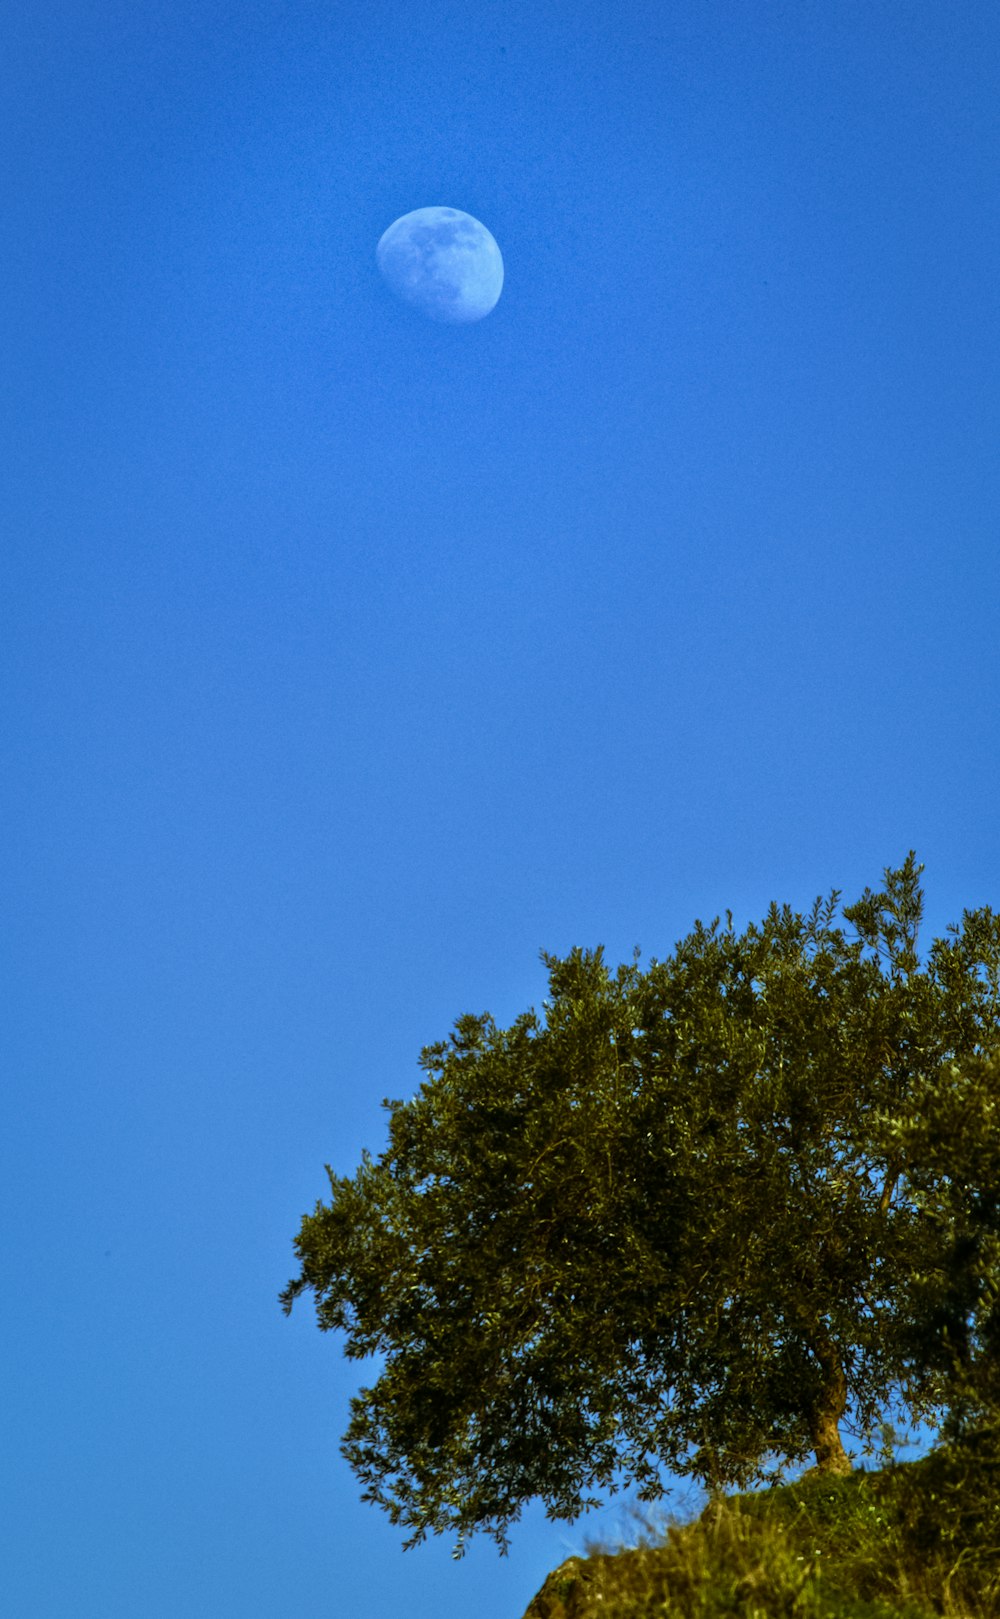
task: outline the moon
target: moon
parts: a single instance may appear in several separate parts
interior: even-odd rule
[[[498,245],[489,230],[470,214],[443,205],[420,208],[399,217],[382,235],[376,251],[377,267],[388,286],[398,298],[438,323],[461,324],[476,322],[492,312],[500,296],[505,271]]]

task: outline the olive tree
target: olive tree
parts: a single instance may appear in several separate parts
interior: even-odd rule
[[[943,1310],[971,1307],[967,1278],[945,1249],[965,1229],[942,1175],[922,1177],[913,1158],[921,1143],[920,1109],[942,1095],[957,1063],[971,1075],[997,1043],[997,1007],[983,984],[1000,959],[1000,929],[990,910],[966,913],[953,941],[936,941],[923,965],[918,955],[922,871],[912,855],[841,915],[837,890],[805,915],[774,903],[762,921],[737,932],[731,916],[695,926],[666,959],[608,968],[599,949],[545,957],[549,994],[505,1029],[487,1015],[466,1015],[420,1058],[425,1078],[411,1101],[389,1100],[389,1144],[376,1161],[367,1152],[353,1177],[329,1176],[331,1199],[303,1218],[295,1246],[302,1269],[281,1296],[285,1310],[310,1289],[321,1328],[344,1332],[348,1357],[380,1359],[379,1376],[354,1398],[343,1450],[370,1500],[411,1531],[408,1547],[432,1532],[487,1532],[506,1550],[507,1529],[530,1499],[543,1500],[550,1517],[571,1520],[622,1479],[648,1501],[662,1494],[664,1469],[714,1488],[745,1487],[810,1458],[825,1472],[851,1469],[841,1433],[847,1422],[869,1451],[890,1410],[933,1419],[947,1403],[951,1362],[935,1349]]]

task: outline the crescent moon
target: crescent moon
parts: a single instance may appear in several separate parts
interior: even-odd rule
[[[484,225],[467,213],[443,205],[420,208],[398,218],[382,235],[376,251],[378,269],[395,296],[435,321],[454,324],[477,322],[492,311],[500,297],[504,275],[503,259],[496,241]]]

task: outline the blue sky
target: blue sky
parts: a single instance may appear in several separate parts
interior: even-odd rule
[[[998,18],[993,4],[736,3],[393,0],[27,4],[9,15],[1,74],[8,156],[3,183],[0,657],[2,715],[4,1339],[4,1607],[20,1619],[440,1615],[517,1619],[549,1569],[619,1517],[614,1509],[567,1527],[528,1512],[504,1561],[483,1541],[455,1565],[447,1538],[407,1553],[338,1456],[350,1396],[363,1376],[302,1303],[288,1321],[278,1309],[300,1216],[385,1135],[380,1099],[416,1088],[418,1051],[471,1009],[509,1020],[545,990],[538,952],[604,943],[609,959],[666,953],[699,915],[758,919],[773,898],[803,907],[835,885],[851,900],[914,847],[926,866],[927,940],[968,907],[1000,903],[999,694]],[[433,203],[472,212],[498,239],[507,275],[496,311],[474,326],[438,327],[393,301],[375,271],[375,243],[397,215]]]

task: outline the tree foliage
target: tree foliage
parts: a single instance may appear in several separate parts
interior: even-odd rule
[[[868,1448],[894,1401],[915,1419],[944,1412],[961,1376],[971,1385],[962,1409],[982,1413],[1000,1270],[1000,1151],[996,1139],[1000,919],[984,907],[919,957],[920,869],[913,854],[838,918],[839,891],[804,915],[773,903],[761,924],[698,923],[665,960],[608,968],[599,949],[546,957],[548,998],[504,1030],[487,1015],[459,1017],[449,1037],[421,1053],[424,1081],[411,1101],[389,1101],[389,1146],[376,1161],[367,1152],[353,1178],[328,1173],[332,1197],[303,1219],[295,1247],[302,1269],[281,1296],[285,1310],[311,1289],[321,1328],[344,1331],[349,1358],[380,1357],[378,1380],[355,1396],[343,1450],[365,1491],[419,1542],[429,1532],[487,1530],[504,1550],[509,1526],[531,1498],[544,1500],[550,1517],[572,1519],[623,1476],[648,1501],[661,1494],[664,1468],[717,1488],[746,1487],[814,1454],[819,1469],[849,1469],[839,1430],[846,1415]]]

